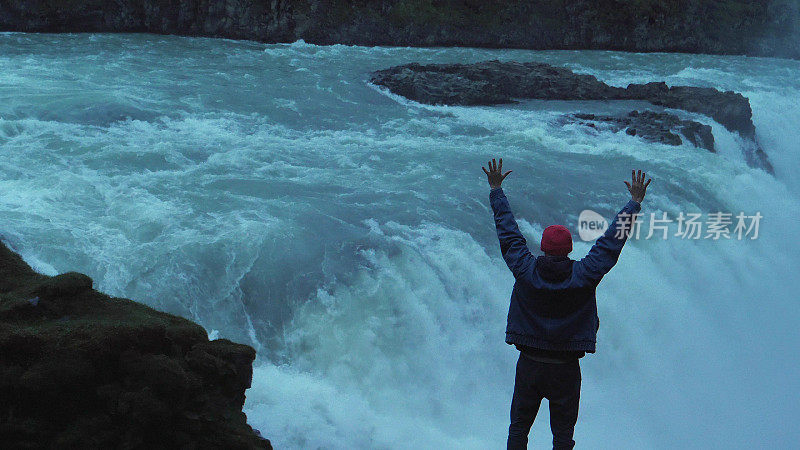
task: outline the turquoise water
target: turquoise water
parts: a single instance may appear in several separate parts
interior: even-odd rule
[[[601,324],[597,354],[583,359],[583,396],[576,440],[586,448],[716,448],[789,447],[800,438],[793,423],[800,415],[796,345],[800,315],[797,310],[800,188],[800,62],[727,56],[634,54],[612,52],[326,47],[139,35],[52,35],[0,34],[0,234],[37,269],[50,274],[72,270],[90,274],[99,289],[196,320],[214,335],[253,345],[260,352],[246,406],[250,423],[281,448],[495,448],[504,446],[516,352],[502,341],[512,278],[498,252],[481,164],[499,155],[513,171],[504,189],[532,247],[547,224],[564,222],[575,232],[578,213],[588,208],[609,217],[628,200],[622,181],[633,167],[646,169],[654,179],[644,212],[762,213],[759,239],[642,239],[628,244],[619,263],[597,290]],[[612,85],[652,81],[736,90],[751,99],[758,139],[775,167],[775,177],[746,165],[743,153],[749,144],[704,116],[679,113],[713,126],[718,152],[646,143],[634,137],[561,123],[564,111],[628,111],[632,105],[531,102],[499,107],[430,107],[406,101],[367,84],[370,71],[408,62],[468,62],[492,59],[545,62],[592,74]],[[550,447],[545,407],[533,429],[533,449]],[[574,258],[587,253],[590,244],[576,242]]]

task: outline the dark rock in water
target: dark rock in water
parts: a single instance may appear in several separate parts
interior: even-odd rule
[[[752,122],[752,110],[748,99],[740,94],[730,91],[722,92],[712,88],[680,86],[668,87],[663,81],[644,84],[632,84],[627,87],[625,98],[637,100],[645,100],[659,106],[699,113],[709,116],[729,130],[738,132],[744,137],[752,139],[755,137],[755,128]]]
[[[751,120],[752,112],[748,99],[739,94],[731,92],[721,92],[712,88],[684,87],[669,87],[664,83],[632,84],[625,88],[612,87],[590,75],[577,74],[567,69],[534,62],[503,62],[495,60],[470,64],[438,64],[422,65],[414,63],[377,71],[372,74],[370,81],[374,84],[388,88],[391,92],[422,103],[452,105],[492,105],[512,102],[516,99],[569,100],[644,100],[660,106],[705,114],[713,118],[730,130],[738,132],[745,137],[752,138],[755,130]]]
[[[630,85],[626,88],[609,86],[591,75],[577,74],[567,69],[536,62],[503,62],[495,60],[469,64],[434,64],[424,65],[413,63],[376,71],[371,74],[370,82],[388,89],[392,92],[420,103],[450,105],[493,105],[513,102],[517,99],[565,100],[643,100],[659,106],[707,115],[731,131],[736,132],[755,143],[752,155],[746,155],[750,164],[772,172],[772,167],[763,151],[755,142],[755,129],[752,119],[752,110],[748,99],[740,94],[729,91],[723,92],[713,88],[678,86],[670,87],[662,82]],[[690,130],[684,126],[685,132],[680,133],[702,148],[714,148],[708,139],[709,133],[699,125]],[[663,133],[660,139],[676,142],[675,138]]]
[[[766,153],[760,146],[754,145],[753,149],[749,152],[745,154],[746,159],[749,165],[756,167],[761,167],[771,174],[774,174],[774,168],[771,163]]]
[[[0,440],[3,448],[202,448],[269,449],[271,444],[251,429],[242,410],[246,389],[250,386],[255,352],[251,347],[224,340],[209,341],[205,330],[191,321],[155,310],[127,299],[113,298],[92,289],[92,280],[84,274],[71,273],[50,277],[35,273],[17,254],[0,243],[0,410]]]
[[[652,142],[658,142],[669,145],[681,145],[683,141],[680,136],[681,134],[690,142],[697,147],[715,152],[713,134],[710,126],[701,124],[695,121],[683,120],[673,114],[648,111],[633,111],[623,116],[617,116],[586,114],[575,114],[571,116],[578,120],[583,124],[596,128],[595,122],[607,123],[612,131],[619,131],[624,129],[628,135],[637,136]]]
[[[489,105],[512,102],[511,96],[506,90],[498,89],[498,84],[480,77],[469,78],[467,74],[463,75],[456,73],[416,70],[421,65],[413,64],[392,74],[390,90],[394,93],[413,100],[434,104],[463,105]],[[386,86],[389,81],[384,74],[379,72],[373,79],[373,83]]]
[[[488,105],[510,103],[515,99],[578,100],[601,100],[625,97],[625,89],[609,86],[597,80],[594,76],[576,74],[569,70],[542,63],[530,62],[525,63],[513,62],[487,61],[473,64],[440,64],[422,65],[414,63],[377,71],[372,74],[370,81],[374,84],[388,88],[391,92],[421,103],[453,105]]]
[[[710,126],[691,121],[683,121],[681,132],[694,146],[706,149],[712,152],[716,152],[714,137]]]

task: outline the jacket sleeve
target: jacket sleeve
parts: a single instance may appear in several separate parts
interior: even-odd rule
[[[629,234],[631,228],[632,216],[641,210],[640,203],[630,200],[615,217],[604,234],[596,242],[589,252],[586,257],[575,263],[574,268],[581,279],[599,282],[602,278],[617,262],[620,254]],[[620,232],[620,227],[625,227],[625,233]]]
[[[515,278],[520,278],[520,276],[528,271],[535,260],[531,254],[527,246],[526,241],[519,229],[504,193],[501,188],[493,189],[490,193],[490,202],[494,215],[494,219],[502,255],[508,266]]]

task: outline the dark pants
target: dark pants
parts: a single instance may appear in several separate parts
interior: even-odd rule
[[[574,428],[577,420],[581,379],[580,368],[578,360],[566,363],[546,363],[533,360],[521,354],[517,363],[515,384],[510,416],[511,420],[507,445],[508,450],[527,449],[528,434],[536,416],[542,399],[547,398],[549,402],[550,420],[554,449],[572,449],[575,444],[573,437]]]

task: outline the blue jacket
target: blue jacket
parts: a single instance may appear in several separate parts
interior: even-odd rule
[[[514,218],[502,189],[493,189],[490,194],[490,202],[492,207],[502,255],[515,278],[515,282],[511,296],[506,333],[506,343],[548,351],[562,351],[595,352],[596,336],[599,324],[595,294],[596,287],[603,277],[616,263],[628,235],[617,238],[618,222],[622,213],[630,215],[640,212],[641,205],[633,200],[629,201],[617,215],[604,234],[596,242],[586,257],[577,262],[565,257],[540,256],[536,258],[531,254]]]

